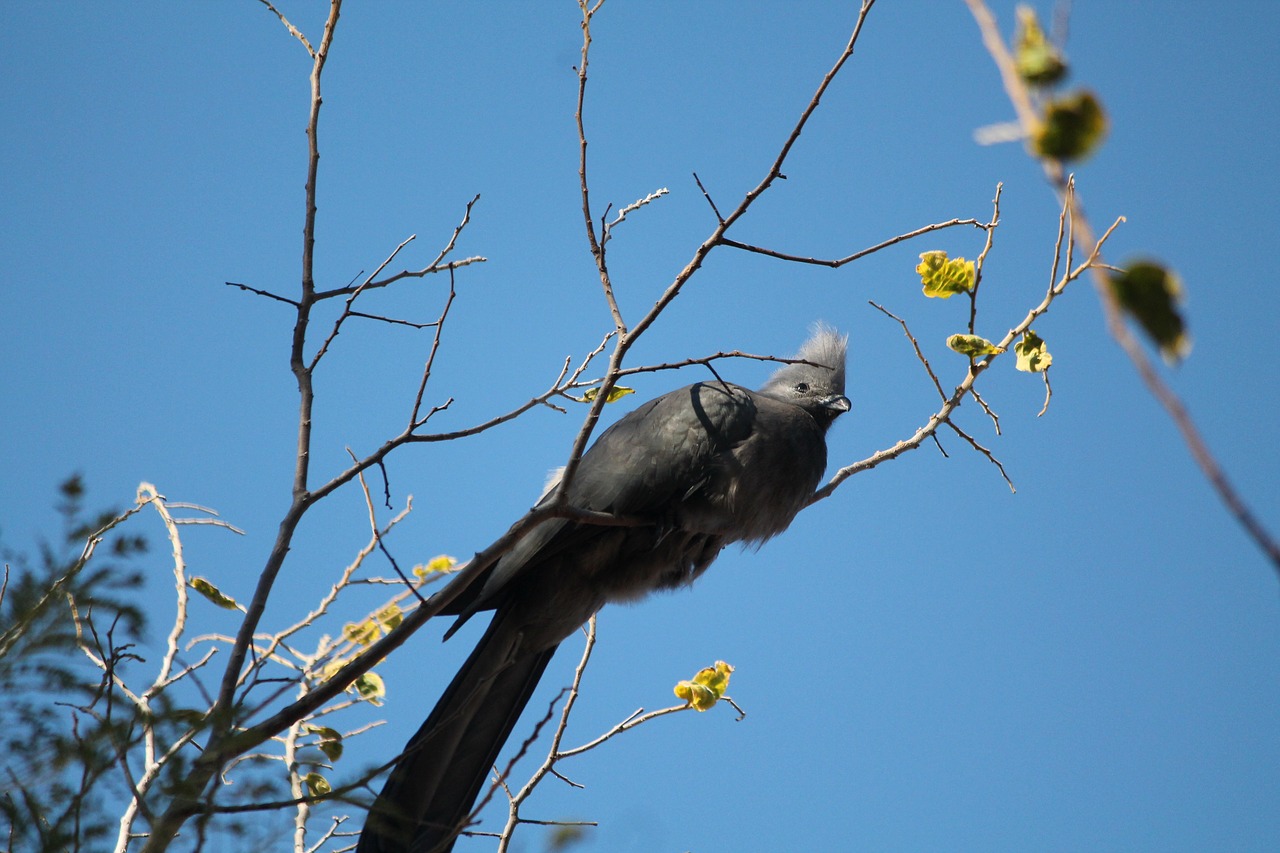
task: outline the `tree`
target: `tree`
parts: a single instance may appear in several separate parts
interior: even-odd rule
[[[707,364],[717,371],[741,368],[720,363],[732,354],[724,350],[681,352],[676,356],[656,355],[646,367],[623,360],[635,346],[642,353],[646,334],[669,307],[695,301],[685,293],[691,281],[704,275],[704,262],[736,251],[788,264],[787,275],[797,262],[810,266],[841,267],[868,254],[843,245],[831,258],[814,258],[774,241],[766,228],[741,237],[728,234],[737,223],[753,224],[745,215],[762,199],[771,198],[785,176],[796,181],[791,155],[797,152],[802,130],[811,131],[811,116],[820,115],[820,102],[852,53],[858,30],[846,53],[831,66],[828,75],[814,74],[819,96],[798,98],[801,109],[781,110],[786,119],[752,115],[752,123],[780,125],[769,144],[777,148],[760,159],[750,179],[734,175],[734,183],[745,183],[745,190],[726,195],[723,175],[710,176],[701,166],[694,184],[704,220],[695,246],[675,269],[679,270],[660,291],[646,290],[642,298],[635,289],[618,285],[620,268],[631,281],[642,281],[631,262],[616,249],[643,218],[646,223],[661,216],[667,201],[659,186],[643,186],[614,206],[591,201],[600,193],[596,184],[587,142],[593,138],[591,121],[594,69],[603,65],[591,51],[591,34],[604,44],[597,21],[591,20],[578,59],[578,188],[581,226],[587,231],[592,267],[576,271],[579,281],[588,270],[597,280],[612,319],[572,358],[565,361],[553,385],[511,406],[468,420],[458,415],[444,428],[434,426],[446,415],[453,415],[453,399],[447,394],[432,398],[439,380],[436,357],[448,351],[453,309],[460,285],[484,257],[462,248],[473,238],[471,229],[486,201],[470,195],[455,210],[456,223],[438,237],[439,252],[397,274],[402,254],[416,245],[408,240],[387,248],[373,273],[356,276],[349,284],[325,284],[316,266],[317,230],[317,201],[323,198],[324,179],[318,154],[325,149],[324,136],[330,101],[322,108],[320,94],[326,83],[324,71],[330,50],[340,50],[343,29],[335,3],[322,30],[289,27],[306,49],[312,63],[307,182],[301,288],[299,292],[280,290],[254,278],[236,285],[279,305],[294,318],[290,368],[299,393],[301,413],[298,429],[298,452],[292,479],[292,497],[279,525],[279,532],[252,590],[246,587],[229,592],[220,576],[200,585],[180,570],[179,579],[204,593],[211,601],[242,610],[243,618],[222,639],[219,653],[209,659],[211,675],[201,677],[198,669],[186,669],[207,694],[208,704],[194,709],[185,706],[174,709],[184,713],[164,721],[177,725],[195,709],[197,718],[188,725],[188,740],[200,740],[201,751],[163,786],[157,786],[156,803],[138,811],[155,834],[149,846],[163,849],[167,835],[184,827],[219,832],[219,820],[204,821],[210,806],[238,813],[243,809],[260,810],[271,792],[250,790],[246,798],[237,790],[232,801],[224,803],[226,792],[219,793],[215,778],[230,766],[253,782],[282,778],[269,763],[260,769],[242,756],[257,754],[268,737],[283,736],[281,758],[293,768],[288,796],[274,796],[276,804],[290,804],[302,825],[311,797],[336,787],[339,793],[359,793],[363,771],[344,775],[345,783],[334,786],[326,772],[323,780],[310,778],[313,771],[300,754],[302,745],[311,745],[310,761],[331,764],[344,733],[308,715],[332,702],[347,703],[342,690],[359,679],[364,696],[378,698],[381,688],[377,680],[369,681],[369,671],[389,651],[404,642],[429,616],[431,608],[420,606],[410,611],[417,597],[403,590],[394,610],[378,597],[370,618],[351,617],[346,634],[327,645],[323,638],[302,649],[295,648],[293,626],[300,631],[323,623],[313,621],[329,617],[326,590],[333,582],[328,578],[320,585],[319,608],[309,602],[305,611],[266,626],[263,621],[272,602],[279,600],[279,574],[285,568],[304,520],[323,502],[363,486],[365,508],[370,518],[368,538],[340,574],[339,594],[372,554],[384,558],[408,583],[418,558],[396,560],[396,549],[385,540],[398,516],[377,517],[407,509],[405,502],[391,500],[402,493],[401,475],[389,461],[401,448],[411,444],[439,444],[483,434],[548,404],[567,406],[566,395],[582,396],[589,387],[598,391],[586,404],[589,411],[568,455],[570,470],[602,413],[611,388],[621,379],[680,364],[690,367]],[[895,335],[905,331],[909,342],[898,351],[917,373],[911,381],[940,398],[926,409],[912,408],[910,417],[924,418],[924,426],[899,436],[883,450],[860,460],[852,455],[821,496],[829,495],[853,473],[868,469],[932,440],[938,430],[957,437],[947,444],[972,445],[982,460],[993,462],[1004,473],[989,439],[978,439],[977,427],[1000,426],[995,414],[1002,406],[988,406],[970,393],[991,363],[1001,367],[1016,354],[998,352],[1021,345],[1027,366],[1035,366],[1038,351],[1027,333],[1066,286],[1092,269],[1099,238],[1080,240],[1082,215],[1069,196],[1064,198],[1055,251],[1052,233],[1039,245],[1041,267],[1055,266],[1047,288],[1017,289],[1018,309],[1011,320],[993,318],[991,329],[1002,329],[1005,322],[1015,330],[1006,335],[994,333],[980,323],[988,314],[977,311],[977,297],[989,249],[999,252],[1000,186],[994,185],[987,194],[995,197],[994,211],[984,200],[980,214],[944,217],[885,232],[866,242],[873,249],[897,247],[909,238],[944,239],[940,232],[963,229],[975,232],[976,244],[947,236],[949,254],[930,254],[939,244],[915,240],[909,248],[907,271],[918,265],[923,287],[937,297],[954,291],[961,298],[947,301],[946,332],[980,339],[950,338],[956,356],[938,346],[944,335],[933,341],[918,332],[918,317],[897,304],[884,306],[877,321],[890,327]],[[369,334],[369,329],[385,332],[413,331],[413,323],[430,341],[413,345],[425,351],[425,366],[408,388],[412,400],[393,427],[353,445],[350,461],[338,463],[330,452],[322,469],[316,464],[320,449],[314,430],[325,428],[315,403],[326,398],[316,391],[316,381],[341,353],[344,341]],[[435,310],[431,317],[404,316],[395,302],[371,303],[372,299],[422,281],[447,278],[450,284],[439,288]],[[469,572],[478,569],[536,521],[536,516],[526,516],[505,536],[470,561]],[[302,670],[305,677],[297,687],[298,697],[283,694],[272,679],[276,663]],[[154,490],[143,495],[145,504],[159,511],[171,536],[176,519]],[[979,403],[989,416],[989,421],[966,410],[964,419],[953,417],[957,407],[966,400]],[[590,326],[566,318],[565,326],[581,336],[578,328],[599,328],[599,308]],[[203,667],[201,653],[189,663],[176,663],[180,667]],[[254,703],[265,695],[275,700],[261,709]],[[959,254],[974,260],[973,266],[950,256]],[[881,347],[872,345],[864,351],[879,354]],[[184,734],[176,734],[173,743],[181,746]],[[1044,333],[1052,348],[1058,338]],[[330,663],[347,661],[343,668],[330,667]],[[162,666],[156,685],[166,679]],[[797,111],[802,118],[788,126]],[[1064,176],[1058,186],[1068,192]],[[181,559],[175,559],[175,570],[181,569]],[[490,253],[486,245],[474,251]],[[993,291],[988,283],[983,296]],[[612,5],[600,20],[613,12]]]

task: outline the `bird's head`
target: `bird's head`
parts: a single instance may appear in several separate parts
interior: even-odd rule
[[[824,324],[817,324],[809,339],[801,346],[796,358],[810,363],[787,364],[778,369],[760,389],[760,393],[805,409],[825,429],[841,414],[850,410],[850,400],[844,395],[847,338]]]

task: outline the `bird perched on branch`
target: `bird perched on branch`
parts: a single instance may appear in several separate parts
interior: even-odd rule
[[[448,611],[460,617],[445,638],[479,610],[495,610],[487,631],[402,754],[371,809],[357,853],[448,853],[466,822],[492,766],[558,645],[608,602],[637,599],[654,591],[690,584],[733,542],[758,544],[782,532],[810,500],[826,469],[826,432],[837,416],[851,408],[844,394],[846,338],[820,325],[800,349],[797,362],[781,366],[757,392],[720,380],[696,383],[654,399],[615,422],[584,455],[568,487],[568,505],[629,519],[627,527],[595,524],[560,518],[541,523],[457,597]]]

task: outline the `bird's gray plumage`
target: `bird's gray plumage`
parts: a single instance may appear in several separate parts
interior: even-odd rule
[[[846,338],[820,325],[796,356],[807,362],[783,365],[758,392],[717,380],[693,384],[647,402],[606,429],[583,457],[567,493],[570,505],[648,522],[637,526],[602,526],[556,518],[538,526],[456,599],[449,611],[460,616],[453,629],[481,610],[496,612],[481,640],[398,761],[371,811],[358,848],[359,853],[448,853],[497,756],[557,646],[607,602],[636,599],[656,590],[681,586],[700,576],[728,543],[758,544],[782,532],[812,496],[826,468],[826,430],[850,405],[844,394]]]

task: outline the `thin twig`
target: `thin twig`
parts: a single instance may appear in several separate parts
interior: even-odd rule
[[[977,402],[984,412],[993,423],[996,436],[1002,435],[998,416],[990,406],[986,402],[978,392],[976,386],[969,390],[971,395],[976,402]]]
[[[647,205],[668,194],[669,190],[665,187],[657,190],[621,209],[614,220],[602,223],[602,242],[606,242],[610,239],[613,229],[622,223],[629,214]]]
[[[921,349],[917,340],[911,332],[904,320],[874,301],[869,301],[870,305],[899,323],[912,346],[917,358],[924,367],[941,398],[945,403],[947,396],[938,378]]]
[[[970,435],[952,421],[948,420],[946,425],[968,442],[975,450],[985,456],[990,462],[996,466],[1012,493],[1016,493],[1016,488],[1000,462],[989,449],[979,443]]]
[[[711,208],[718,222],[723,225],[725,221],[723,216],[720,212],[714,201],[702,183],[696,172],[694,172],[693,177],[697,186],[702,193],[704,198]]]
[[[238,282],[226,281],[225,285],[233,287],[288,304],[296,309],[299,307],[299,302],[273,293]]]
[[[444,259],[452,252],[460,235],[470,222],[471,211],[480,198],[479,193],[466,205],[462,219],[454,229],[445,245],[429,265],[418,270],[404,270],[384,279],[376,279],[377,275],[390,263],[390,258],[384,263],[359,286],[350,285],[316,293],[316,301],[352,294],[356,290],[366,291],[385,287],[404,278],[414,277],[419,278],[446,271],[451,272],[459,268],[473,264],[486,262],[487,258],[483,256],[473,256],[445,263]],[[406,243],[416,238],[415,234],[399,246],[392,255],[393,258]]]
[[[888,239],[852,254],[837,259],[824,259],[787,253],[741,242],[726,237],[721,240],[721,244],[745,251],[791,262],[837,268],[902,242],[936,231],[957,226],[969,225],[977,228],[990,230],[988,224],[972,218],[964,219],[957,218],[924,226]]]
[[[265,7],[277,16],[280,21],[294,37],[298,39],[306,49],[313,60],[316,58],[316,53],[312,46],[304,34],[299,31],[269,0],[259,0]]]

